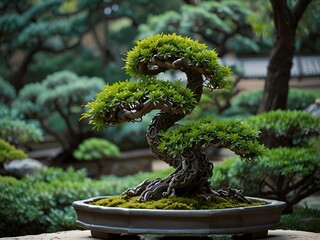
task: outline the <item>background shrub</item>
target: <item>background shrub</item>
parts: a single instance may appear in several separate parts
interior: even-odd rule
[[[39,170],[34,175],[28,175],[19,180],[15,178],[0,176],[0,207],[0,237],[36,234],[47,232],[52,232],[75,229],[76,214],[72,206],[73,201],[94,197],[97,196],[116,195],[120,194],[128,188],[135,186],[143,180],[148,179],[152,179],[156,176],[162,177],[166,176],[173,170],[171,169],[155,173],[141,173],[131,176],[121,178],[114,176],[106,176],[99,180],[93,180],[86,177],[85,171],[81,170],[76,171],[71,168],[64,170],[57,168],[48,168]]]
[[[236,108],[238,108],[248,113],[255,114],[258,112],[260,102],[261,102],[263,91],[264,90],[260,89],[255,91],[239,94],[239,96],[235,98],[234,104]],[[287,109],[290,110],[302,110],[304,109],[310,105],[315,102],[316,97],[312,94],[302,90],[294,88],[290,88],[289,90],[287,102]]]
[[[292,214],[288,215],[283,215],[281,218],[281,228],[286,230],[295,229],[302,231],[305,231],[316,232],[320,233],[320,210],[318,209],[309,208],[308,206],[307,206],[299,208],[295,208]]]
[[[240,188],[244,188],[246,195],[276,199],[287,202],[285,213],[292,213],[293,206],[303,199],[319,191],[320,191],[320,158],[316,150],[312,148],[275,148],[269,150],[267,154],[257,161],[248,163],[241,161],[238,157],[234,157],[221,164],[216,166],[212,180],[215,187],[220,188],[225,188],[229,186]]]
[[[12,85],[2,77],[0,75],[0,107],[3,108],[9,106],[16,96],[16,91]]]
[[[115,145],[107,140],[99,138],[90,138],[83,141],[74,152],[74,156],[79,160],[87,160],[102,159],[104,160],[110,157],[118,156],[120,152],[119,153],[119,148]]]
[[[27,157],[27,156],[22,150],[16,149],[16,148],[5,141],[1,139],[0,140],[0,163],[6,162],[7,161],[19,159],[23,159]]]
[[[311,137],[320,136],[320,118],[315,117],[306,112],[293,110],[276,110],[256,115],[251,117],[247,120],[250,126],[254,126],[261,131],[260,138],[260,142],[269,148],[278,147],[289,147],[306,146],[310,140]]]
[[[42,132],[35,124],[29,123],[23,120],[19,119],[14,119],[9,116],[1,116],[1,113],[0,115],[0,138],[5,140],[10,143],[15,145],[19,145],[24,144],[30,142],[37,142],[42,140],[43,136]]]
[[[95,161],[97,165],[98,173],[97,171],[96,177],[98,178],[102,175],[105,162],[108,158],[113,157],[119,156],[120,152],[118,147],[114,144],[110,142],[107,140],[100,138],[90,138],[83,141],[74,152],[74,157],[79,160],[91,161]]]

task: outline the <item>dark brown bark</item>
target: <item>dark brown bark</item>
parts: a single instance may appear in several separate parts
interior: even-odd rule
[[[300,0],[291,10],[289,7],[286,0],[270,0],[273,11],[273,20],[275,28],[275,38],[273,47],[271,53],[265,84],[263,97],[260,105],[259,112],[264,112],[279,109],[286,109],[289,85],[290,75],[295,48],[294,44],[296,28],[298,23],[311,0]]]

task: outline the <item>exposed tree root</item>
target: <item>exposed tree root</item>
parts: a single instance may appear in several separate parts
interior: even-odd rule
[[[230,187],[226,190],[214,190],[209,181],[209,180],[212,175],[213,165],[202,152],[190,151],[188,153],[181,156],[180,164],[172,174],[163,179],[158,178],[153,180],[147,180],[133,188],[126,190],[123,194],[130,196],[139,196],[138,201],[156,200],[164,197],[181,196],[187,197],[189,196],[202,198],[208,201],[217,196],[235,199],[245,203],[251,203],[245,197],[242,190],[234,189]]]

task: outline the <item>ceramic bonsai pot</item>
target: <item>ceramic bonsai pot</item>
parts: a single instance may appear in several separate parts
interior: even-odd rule
[[[82,228],[90,230],[93,237],[109,239],[111,237],[119,235],[134,235],[149,234],[173,236],[194,235],[231,234],[249,234],[252,238],[266,236],[269,229],[273,229],[279,225],[282,211],[285,207],[286,203],[274,200],[255,198],[247,198],[252,200],[265,201],[265,205],[224,209],[202,210],[162,210],[140,209],[132,209],[112,207],[105,207],[92,205],[88,203],[106,197],[98,197],[85,200],[73,202],[73,206],[78,216],[77,225]]]

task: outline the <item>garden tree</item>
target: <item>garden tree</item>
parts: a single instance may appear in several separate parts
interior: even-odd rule
[[[125,81],[105,86],[102,92],[98,93],[95,100],[86,104],[87,110],[81,118],[89,118],[89,123],[93,124],[95,128],[109,127],[126,121],[140,121],[143,116],[153,110],[161,110],[153,118],[147,130],[147,139],[151,149],[161,160],[176,168],[172,174],[163,179],[148,180],[142,183],[135,188],[126,190],[125,195],[138,196],[140,201],[172,196],[196,196],[207,198],[218,195],[227,195],[246,201],[241,191],[229,188],[229,192],[215,191],[208,181],[212,174],[213,165],[202,151],[208,146],[229,148],[243,158],[252,159],[258,156],[263,152],[263,148],[257,141],[258,132],[239,120],[230,120],[223,122],[216,119],[208,118],[197,121],[190,121],[176,128],[170,129],[175,123],[183,118],[193,110],[200,100],[202,92],[204,86],[213,89],[222,88],[224,84],[224,79],[230,72],[229,68],[221,65],[215,51],[207,49],[207,46],[191,39],[174,34],[170,35],[158,34],[138,42],[132,50],[128,52],[125,62],[125,71],[137,81]],[[187,75],[186,88],[181,81],[173,82],[157,79],[156,75],[169,70],[179,70]]]
[[[136,24],[140,24],[146,14],[142,9],[147,6],[149,13],[155,11],[158,13],[171,7],[176,6],[172,1],[168,3],[161,3],[162,8],[154,7],[155,1],[145,4],[145,1],[132,1],[112,0],[108,1],[88,0],[39,0],[35,1],[31,0],[21,1],[3,0],[0,4],[0,30],[1,40],[0,38],[1,69],[5,78],[10,80],[13,84],[16,90],[21,89],[26,82],[26,76],[32,63],[42,61],[37,59],[40,53],[44,53],[46,57],[46,63],[52,54],[60,54],[77,49],[78,55],[81,51],[87,53],[89,49],[83,42],[84,37],[90,35],[94,39],[95,45],[98,50],[95,54],[101,59],[101,64],[104,66],[113,61],[122,59],[119,53],[116,57],[112,50],[118,47],[117,41],[112,41],[111,37],[110,22],[116,19],[130,19],[128,26],[134,29],[126,32],[131,33],[135,33]],[[120,31],[119,34],[115,33],[118,38],[124,32]],[[127,44],[128,35],[124,36]]]
[[[272,7],[274,27],[275,30],[273,47],[271,52],[264,89],[264,92],[259,111],[261,112],[274,110],[277,109],[286,109],[289,85],[291,66],[292,68],[292,62],[295,51],[295,38],[298,24],[311,0],[298,0],[292,5],[289,4],[287,0],[270,0]]]
[[[265,38],[262,39],[256,38],[251,26],[247,21],[248,17],[255,14],[249,7],[248,2],[239,2],[231,0],[224,1],[205,1],[198,4],[181,6],[178,10],[174,10],[168,11],[162,14],[150,17],[147,22],[139,26],[139,39],[158,33],[176,33],[192,37],[201,40],[211,47],[215,48],[219,55],[222,56],[227,52],[246,53],[261,53],[268,41],[262,42]]]
[[[13,75],[8,76],[17,90],[21,89],[24,84],[24,77],[30,64],[36,53],[40,51],[61,52],[74,47],[80,43],[82,35],[76,40],[74,32],[80,32],[79,22],[84,20],[84,16],[76,18],[71,21],[67,20],[59,9],[63,1],[56,0],[46,1],[39,1],[37,5],[30,1],[8,1],[1,2],[0,8],[1,14],[0,20],[1,40],[1,56],[5,61],[6,67],[13,71]],[[22,60],[18,63],[12,63],[12,59],[15,54],[22,50],[24,51]],[[58,21],[52,21],[52,14],[61,17]],[[12,65],[17,64],[17,66]]]
[[[299,22],[296,30],[295,41],[296,54],[311,54],[318,53],[320,50],[319,44],[320,38],[320,34],[318,30],[320,26],[320,21],[318,17],[318,13],[320,10],[320,5],[315,1],[311,1],[308,6]],[[256,13],[249,16],[247,20],[252,27],[254,31],[258,38],[262,38],[271,39],[267,41],[272,41],[272,38],[274,30],[274,24],[272,20],[272,6],[270,1],[258,0],[246,0],[250,5],[250,9]],[[296,0],[289,0],[288,3],[290,6],[298,2]]]
[[[24,117],[38,120],[42,129],[48,134],[54,137],[60,144],[63,150],[61,158],[64,160],[72,160],[72,152],[82,140],[93,135],[93,133],[83,122],[79,122],[78,119],[82,112],[81,106],[94,97],[96,93],[100,91],[104,84],[103,80],[99,78],[80,77],[73,73],[68,71],[62,71],[49,75],[40,83],[31,83],[22,88],[13,106],[26,116]]]
[[[118,147],[109,141],[104,139],[98,138],[93,137],[85,140],[80,144],[74,152],[73,154],[75,158],[79,160],[90,161],[95,161],[97,165],[97,171],[96,178],[98,178],[102,176],[104,167],[105,164],[109,164],[107,162],[108,158],[113,157],[119,156],[120,152]]]
[[[13,1],[5,0],[0,5],[0,12],[2,13],[0,19],[1,47],[1,55],[11,72],[6,71],[17,91],[23,87],[25,79],[25,75],[36,54],[40,52],[57,53],[61,53],[79,46],[85,34],[90,31],[95,35],[95,25],[101,20],[101,16],[104,8],[112,5],[117,0],[108,2],[102,1],[64,1],[60,0],[38,1]],[[104,49],[101,53],[103,57],[109,58],[110,53],[109,49]],[[21,60],[13,60],[18,53],[23,56]]]

